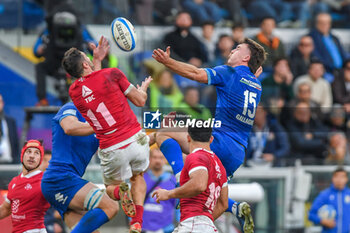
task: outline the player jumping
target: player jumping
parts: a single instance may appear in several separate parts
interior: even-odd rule
[[[129,106],[128,99],[135,105],[141,107],[145,104],[147,97],[146,91],[152,79],[151,77],[146,78],[142,85],[136,88],[129,82],[124,74],[118,68],[111,68],[103,69],[94,72],[94,65],[86,55],[75,48],[72,48],[66,52],[62,62],[63,66],[68,73],[74,77],[80,77],[70,87],[69,94],[78,110],[93,128],[100,143],[98,153],[100,159],[103,172],[104,183],[107,187],[107,192],[110,197],[114,199],[119,199],[119,185],[125,180],[130,178],[132,198],[135,204],[135,209],[130,209],[129,216],[133,217],[130,223],[130,232],[140,233],[142,228],[143,206],[146,190],[146,184],[143,177],[143,172],[147,169],[149,162],[149,137],[141,131],[141,127],[135,115]]]
[[[221,127],[213,129],[214,142],[209,146],[213,152],[217,155],[225,167],[227,176],[231,177],[233,174],[243,163],[248,142],[248,138],[254,122],[256,108],[260,100],[262,88],[260,82],[257,78],[262,72],[261,66],[266,58],[266,54],[262,46],[252,40],[247,38],[233,50],[232,50],[227,61],[227,65],[218,66],[214,68],[207,68],[203,69],[170,58],[170,47],[167,47],[166,51],[159,49],[153,51],[153,58],[174,72],[189,79],[215,86],[217,93],[217,98],[215,119],[221,121]],[[181,149],[188,154],[188,144],[186,138],[186,132],[159,132],[156,137],[158,145],[172,167],[175,174],[181,172],[183,166],[182,153]],[[239,203],[229,199],[229,206],[228,210],[237,216],[245,233],[253,232],[254,225],[249,205],[245,202]]]
[[[8,196],[0,207],[0,219],[3,219],[11,214],[13,228],[12,232],[17,233],[46,233],[46,229],[44,223],[44,216],[50,205],[43,196],[40,185],[43,173],[40,169],[40,165],[43,159],[44,154],[44,150],[41,142],[37,140],[28,140],[23,147],[21,152],[22,172],[19,176],[13,178],[8,186]]]
[[[176,233],[188,232],[199,233],[216,233],[217,231],[213,221],[221,215],[228,207],[228,191],[226,174],[225,169],[219,159],[210,149],[210,143],[214,140],[211,135],[212,129],[203,127],[189,127],[187,139],[189,143],[189,148],[191,152],[186,158],[180,177],[180,187],[170,190],[158,189],[152,194],[157,197],[157,202],[174,198],[180,198],[180,207],[181,217],[179,225],[174,231]]]

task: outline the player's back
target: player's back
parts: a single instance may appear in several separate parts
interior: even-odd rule
[[[196,216],[203,215],[208,217],[213,220],[212,215],[214,208],[221,191],[222,187],[227,186],[227,181],[225,169],[219,159],[212,151],[208,151],[200,148],[196,148],[191,154],[189,154],[186,158],[185,164],[180,176],[180,186],[187,182],[190,178],[190,173],[199,169],[206,169],[208,172],[208,182],[206,190],[200,194],[194,197],[190,198],[182,198],[180,201],[181,221],[191,217]]]
[[[262,90],[260,82],[254,75],[247,66],[240,66],[234,67],[223,65],[224,66],[219,66],[212,69],[206,69],[208,76],[208,83],[216,86],[217,94],[217,99],[215,119],[221,121],[221,127],[213,129],[214,133],[217,132],[223,133],[237,141],[247,148],[248,138],[253,125],[257,105],[259,104]]]
[[[11,207],[12,215],[11,215],[13,226],[13,232],[17,233],[22,232],[33,229],[40,229],[45,228],[44,223],[44,216],[46,211],[50,206],[44,197],[41,191],[41,181],[43,174],[43,172],[39,170],[30,173],[24,176],[23,176],[22,172],[18,177],[13,178],[9,185],[9,189],[7,197],[11,202]]]
[[[50,161],[49,166],[47,169],[48,172],[45,172],[45,178],[52,172],[61,172],[65,170],[74,172],[81,176],[84,174],[86,168],[92,157],[96,152],[98,148],[98,141],[94,135],[84,136],[71,136],[66,134],[60,125],[61,120],[68,116],[72,116],[77,117],[78,120],[82,122],[86,122],[73,103],[67,103],[62,107],[53,119],[52,124],[52,132],[53,136],[52,141],[52,157]]]
[[[141,130],[140,124],[139,124],[135,115],[130,107],[126,97],[132,87],[123,73],[116,68],[107,68],[92,73],[75,81],[70,88],[69,93],[75,105],[92,127],[96,133],[97,137],[100,141],[100,148],[104,149],[123,141],[129,138]]]

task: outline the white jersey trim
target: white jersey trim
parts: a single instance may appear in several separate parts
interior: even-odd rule
[[[124,95],[126,96],[131,90],[134,86],[133,84],[130,84],[128,88],[124,91]]]
[[[34,171],[30,173],[28,173],[28,174],[23,176],[23,173],[21,173],[21,178],[25,177],[26,178],[30,178],[41,173],[43,171],[39,170],[35,170],[37,171]]]
[[[211,154],[214,154],[214,152],[206,150],[206,149],[201,148],[197,148],[193,150],[192,153],[194,153],[200,150],[203,150]]]
[[[193,168],[188,172],[189,176],[192,172],[194,172],[198,170],[204,170],[208,171],[208,169],[204,166],[198,166]]]
[[[47,233],[46,228],[42,228],[40,229],[34,229],[28,230],[22,233]]]

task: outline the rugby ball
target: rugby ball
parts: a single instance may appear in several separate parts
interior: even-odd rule
[[[320,219],[325,219],[334,220],[336,215],[336,211],[334,207],[331,205],[323,205],[318,211],[318,215]]]
[[[121,50],[126,51],[131,51],[135,48],[136,44],[136,35],[135,30],[132,24],[126,19],[122,17],[117,17],[119,18],[114,19],[111,25],[111,28],[112,36],[116,44]]]

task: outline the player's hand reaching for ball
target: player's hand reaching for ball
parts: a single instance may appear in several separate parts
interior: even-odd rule
[[[168,190],[162,189],[158,189],[153,192],[152,197],[155,197],[156,198],[156,202],[159,203],[161,202],[159,201],[163,201],[171,199],[170,198],[169,193],[171,192]]]
[[[170,47],[169,45],[166,49],[166,51],[163,50],[158,48],[158,49],[153,50],[153,52],[152,57],[160,63],[164,64],[165,66],[168,62],[169,64],[170,58]]]
[[[93,51],[93,58],[99,61],[102,61],[106,56],[109,52],[110,46],[108,40],[103,36],[102,35],[99,41],[97,48],[96,45],[92,43],[90,43],[90,47],[92,47]]]
[[[140,87],[137,83],[137,89],[145,92],[147,91],[147,89],[149,86],[152,80],[153,80],[151,76],[147,77],[144,81],[143,80]]]

